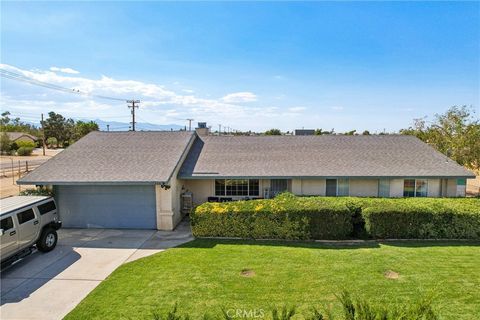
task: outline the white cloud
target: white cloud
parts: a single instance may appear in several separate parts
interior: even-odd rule
[[[249,102],[257,101],[257,97],[254,93],[250,92],[235,92],[237,93],[232,93],[228,94],[221,98],[221,100],[227,103]]]
[[[298,112],[305,111],[306,109],[306,107],[292,107],[287,109],[291,112]]]
[[[252,106],[242,105],[242,102],[256,101],[256,95],[250,92],[235,92],[218,99],[210,98],[208,92],[200,94],[192,92],[186,92],[170,84],[170,88],[160,84],[150,83],[134,80],[123,80],[104,75],[97,78],[88,78],[74,74],[57,73],[50,70],[27,70],[4,64],[0,64],[0,69],[23,75],[41,81],[89,94],[79,95],[53,90],[7,79],[2,79],[2,87],[0,106],[1,110],[8,110],[19,115],[47,113],[51,111],[59,112],[66,117],[81,119],[89,119],[118,120],[124,122],[130,121],[130,111],[124,101],[114,101],[96,98],[92,95],[141,100],[140,107],[137,113],[139,121],[163,124],[177,123],[182,125],[186,122],[182,119],[192,118],[196,121],[204,121],[216,128],[220,124],[242,130],[263,130],[270,127],[290,127],[293,116],[299,123],[303,117],[303,107]]]
[[[59,72],[71,74],[79,74],[80,72],[71,68],[66,68],[54,67],[50,67],[50,71],[57,72]]]
[[[334,106],[330,107],[330,109],[336,111],[340,111],[344,110],[344,107],[340,106]]]

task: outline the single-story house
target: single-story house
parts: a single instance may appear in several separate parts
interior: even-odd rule
[[[6,132],[6,133],[8,137],[11,142],[17,142],[24,141],[36,143],[38,139],[34,136],[30,134],[21,132]]]
[[[400,135],[347,136],[339,135],[305,136],[210,136],[207,129],[203,128],[195,132],[92,132],[24,177],[18,180],[18,184],[43,185],[52,186],[63,223],[67,227],[131,228],[172,230],[182,218],[181,201],[182,195],[188,194],[193,197],[193,205],[209,201],[224,201],[274,197],[278,192],[289,191],[298,195],[385,197],[448,197],[465,196],[466,179],[475,177],[472,173],[415,137]]]

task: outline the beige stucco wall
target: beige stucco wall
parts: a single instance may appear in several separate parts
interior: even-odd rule
[[[185,187],[188,191],[192,192],[194,205],[198,205],[202,203],[207,202],[209,196],[214,196],[214,180],[185,180],[184,183]]]
[[[156,204],[157,226],[157,230],[173,230],[181,220],[183,216],[181,212],[181,194],[184,187],[184,181],[177,178],[181,165],[184,161],[193,143],[194,139],[191,139],[175,168],[170,179],[166,184],[169,188],[162,187],[160,184],[155,186],[156,196]]]
[[[349,196],[366,197],[377,197],[378,195],[378,179],[350,179],[349,182]]]
[[[208,201],[208,197],[215,196],[215,179],[196,179],[194,180],[183,180],[183,184],[186,190],[192,192],[193,196],[193,204],[198,205]],[[270,187],[270,180],[266,179],[259,179],[259,197],[264,197],[264,189]],[[245,197],[245,196],[234,197],[228,196],[234,199],[241,199]]]
[[[326,179],[292,179],[289,185],[291,192],[297,195],[311,196],[324,196],[326,188]],[[194,205],[198,205],[207,201],[209,196],[214,196],[214,179],[209,180],[184,180],[182,183],[188,191],[192,191]],[[349,195],[361,197],[378,197],[378,179],[349,179]],[[428,179],[428,197],[434,197],[445,196],[452,197],[456,197],[456,179]],[[390,197],[403,197],[404,179],[390,179]],[[260,197],[263,197],[263,192],[265,188],[269,188],[271,180],[265,179],[260,181]],[[179,193],[177,198],[181,198]]]
[[[404,181],[404,179],[391,179],[390,182],[390,197],[403,197]]]
[[[298,179],[297,193],[293,191],[293,187],[292,189],[292,193],[299,195],[311,195],[324,196],[325,194],[326,184],[325,179]],[[293,180],[292,182],[292,188],[293,186]]]

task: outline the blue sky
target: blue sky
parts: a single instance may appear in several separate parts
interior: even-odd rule
[[[135,97],[143,102],[139,111],[139,121],[185,124],[186,117],[207,122],[215,128],[220,124],[243,130],[263,130],[273,127],[289,130],[302,127],[347,130],[393,131],[409,125],[412,119],[444,112],[451,105],[471,105],[479,111],[480,98],[480,2],[319,2],[299,3],[295,2],[191,3],[128,2],[40,3],[1,2],[1,68],[43,81],[87,92],[123,98]],[[2,79],[2,108],[34,121],[41,112],[56,111],[71,117],[122,121],[129,122],[129,112],[124,103],[78,96]]]

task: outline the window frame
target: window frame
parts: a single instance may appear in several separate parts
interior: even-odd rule
[[[54,200],[50,200],[50,201],[45,202],[41,204],[37,205],[37,210],[39,211],[40,215],[43,215],[51,212],[56,210],[57,208]],[[53,209],[48,210],[44,212],[42,208],[44,208],[48,205],[50,205],[53,204]]]
[[[214,195],[218,197],[260,197],[260,179],[214,179]],[[252,182],[257,181],[257,189]],[[256,194],[251,194],[251,191],[256,191]],[[241,184],[238,182],[246,182]],[[218,187],[223,187],[223,191],[221,188]]]
[[[31,208],[17,212],[15,213],[17,221],[18,221],[19,225],[21,225],[33,220],[35,220],[36,216],[34,211],[32,206]],[[21,222],[20,215],[25,213],[31,211],[33,215],[33,217],[27,220]]]
[[[428,179],[404,179],[403,188],[403,197],[428,197]],[[414,181],[413,188],[413,195],[406,195],[405,192],[405,182],[410,180],[412,180]],[[423,192],[417,191],[417,189],[419,186],[418,181],[424,181],[425,183],[425,191]]]
[[[5,232],[7,231],[15,228],[15,225],[13,220],[13,216],[7,216],[7,217],[0,219],[0,228]],[[4,220],[8,220],[6,219],[10,219],[11,223],[11,227],[7,229],[6,228],[5,230],[1,224]]]

